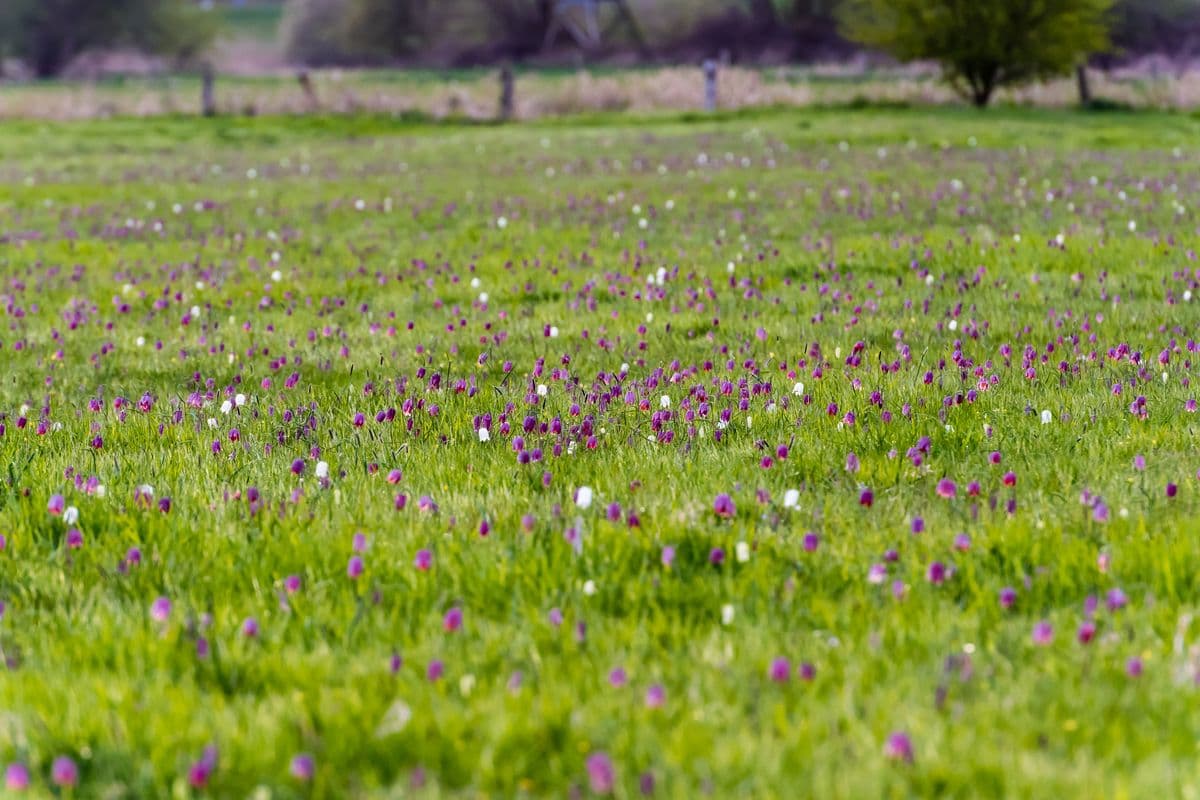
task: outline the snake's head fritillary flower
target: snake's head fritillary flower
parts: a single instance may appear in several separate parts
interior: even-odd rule
[[[165,596],[158,596],[152,603],[150,609],[150,616],[156,622],[161,623],[165,622],[169,619],[172,609],[172,604],[169,598]]]
[[[717,495],[714,500],[713,507],[714,512],[718,517],[725,518],[730,518],[734,516],[736,512],[735,506],[731,497],[727,494],[722,493]]]
[[[955,497],[957,492],[957,488],[954,482],[947,478],[943,478],[937,482],[936,491],[939,496],[946,499],[951,499]]]
[[[654,684],[647,689],[645,696],[645,705],[649,708],[655,709],[660,708],[666,703],[666,692],[664,687],[660,684]]]
[[[786,657],[777,657],[771,661],[768,671],[769,680],[779,683],[787,682],[790,676],[791,670],[790,663]]]
[[[1045,621],[1041,621],[1035,624],[1032,634],[1032,640],[1035,645],[1042,646],[1046,646],[1052,643],[1054,634],[1053,629],[1049,622]]]
[[[1002,608],[1006,610],[1012,608],[1016,601],[1017,595],[1016,590],[1010,587],[1004,587],[999,594],[999,601]]]
[[[65,507],[65,500],[62,494],[53,494],[49,499],[47,506],[48,513],[57,516],[63,514]]]
[[[296,779],[303,782],[311,781],[315,773],[315,761],[312,755],[307,753],[300,753],[292,758],[290,766],[290,773]]]
[[[610,757],[606,753],[598,752],[591,755],[587,760],[586,765],[591,791],[598,795],[607,795],[612,793],[615,783],[615,769]]]
[[[23,763],[15,762],[8,765],[5,771],[5,788],[11,792],[18,792],[26,790],[30,784],[30,774],[28,769]]]
[[[585,509],[589,508],[593,500],[593,490],[587,486],[580,486],[575,493],[575,504],[581,509]]]
[[[362,557],[358,555],[354,555],[349,559],[347,567],[347,574],[350,579],[354,580],[360,577],[364,571],[365,565]]]
[[[455,632],[461,628],[463,621],[463,614],[462,609],[456,606],[451,608],[445,613],[443,621],[443,627],[446,632]]]
[[[907,733],[898,731],[890,734],[885,742],[884,753],[889,760],[907,763],[912,763],[914,759],[913,745]]]
[[[63,788],[73,787],[77,785],[79,778],[78,768],[74,760],[67,756],[60,756],[53,761],[51,768],[51,780],[57,786]]]
[[[433,555],[431,551],[427,549],[423,549],[418,551],[414,559],[414,566],[421,571],[427,571],[432,567],[433,561]]]
[[[1077,637],[1080,643],[1085,645],[1090,643],[1094,638],[1097,630],[1094,622],[1089,620],[1082,623],[1079,628],[1077,633]]]

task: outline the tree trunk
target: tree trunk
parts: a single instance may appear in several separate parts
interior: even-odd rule
[[[1087,68],[1085,64],[1079,64],[1076,69],[1076,75],[1080,105],[1085,108],[1091,105],[1092,101],[1092,97],[1087,72]]]

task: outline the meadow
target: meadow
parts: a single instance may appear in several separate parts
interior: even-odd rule
[[[0,126],[0,535],[0,767],[11,793],[84,797],[1195,797],[1199,792],[1200,459],[1196,457],[1197,119],[1179,114],[875,109],[581,118],[507,125],[440,123],[384,115],[14,122]]]

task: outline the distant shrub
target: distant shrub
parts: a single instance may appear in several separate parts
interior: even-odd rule
[[[1035,2],[1015,2],[1011,0],[846,0],[840,9],[843,30],[853,41],[885,51],[903,61],[937,60],[948,83],[978,106],[986,106],[996,88],[1018,85],[1067,73],[1086,57],[1107,47],[1107,13],[1113,0],[1039,0]]]

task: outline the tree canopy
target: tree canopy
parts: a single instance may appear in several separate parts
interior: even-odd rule
[[[950,84],[979,107],[987,105],[995,89],[1066,74],[1090,54],[1108,47],[1108,14],[1113,0],[846,0],[840,11],[842,29],[849,38],[866,46],[882,50],[904,61],[937,60]]]

